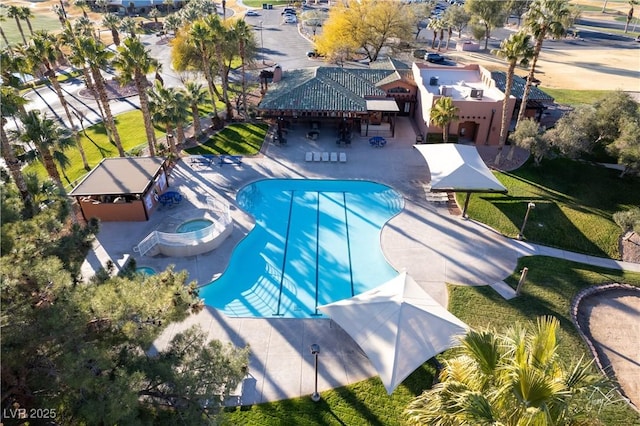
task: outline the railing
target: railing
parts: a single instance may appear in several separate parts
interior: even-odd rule
[[[229,206],[225,205],[222,211],[219,211],[218,217],[214,219],[211,225],[201,229],[193,231],[181,233],[170,233],[157,231],[153,231],[142,240],[138,245],[134,247],[134,252],[138,252],[142,256],[148,254],[155,248],[159,247],[162,253],[162,247],[185,247],[196,246],[214,240],[228,230],[229,226],[232,222]],[[208,203],[212,208],[214,204],[209,201]]]

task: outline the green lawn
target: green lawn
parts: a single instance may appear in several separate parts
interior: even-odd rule
[[[587,104],[592,104],[599,99],[612,92],[611,91],[601,90],[580,90],[558,89],[540,87],[541,90],[553,97],[556,103],[564,105],[577,106]]]
[[[218,155],[222,154],[237,155],[254,155],[258,153],[264,140],[268,127],[266,123],[236,123],[225,127],[201,145],[184,150],[190,155],[205,154],[211,154]]]
[[[613,213],[640,205],[640,178],[618,178],[619,172],[580,162],[562,159],[544,160],[538,168],[531,162],[512,173],[496,173],[497,178],[509,189],[508,194],[473,194],[469,204],[468,213],[470,218],[489,225],[505,235],[512,237],[517,235],[525,214],[528,202],[535,202],[536,206],[531,212],[525,231],[526,240],[546,245],[598,256],[619,258],[618,240],[621,230],[612,219]],[[458,203],[464,203],[464,194],[458,194]]]
[[[450,298],[450,310],[472,327],[490,326],[500,328],[508,326],[519,320],[529,320],[541,315],[552,314],[560,319],[562,327],[560,338],[560,354],[567,363],[583,354],[587,354],[587,350],[570,322],[569,313],[570,300],[581,288],[606,283],[622,281],[640,286],[640,275],[602,269],[544,257],[522,258],[517,270],[525,266],[529,268],[529,275],[522,296],[508,302],[488,287],[471,287],[449,286]],[[432,382],[434,371],[430,365],[423,365],[389,396],[377,377],[348,386],[321,393],[322,401],[316,404],[306,397],[227,410],[229,424],[242,425],[401,425],[402,411],[411,398],[430,386]],[[630,408],[624,404],[619,403],[602,411],[601,418],[605,424],[614,426],[640,424],[640,417]],[[517,284],[518,274],[513,274],[507,281],[513,285]],[[441,357],[452,356],[453,351],[447,351]]]
[[[39,13],[34,15],[30,20],[34,31],[41,30],[45,30],[53,32],[57,32],[61,30],[61,25],[59,20],[55,17]],[[6,11],[3,11],[6,20],[1,23],[4,32],[11,46],[22,42],[22,38],[15,22],[15,18],[10,18],[6,16]],[[30,37],[29,29],[25,21],[21,20],[22,29],[28,41]],[[0,38],[0,46],[5,47],[4,39]]]
[[[82,144],[90,166],[92,168],[105,158],[118,156],[118,152],[116,146],[111,144],[108,139],[105,132],[104,125],[101,123],[86,129],[86,136],[81,133],[82,137]],[[142,114],[139,110],[136,110],[121,114],[115,117],[122,144],[125,151],[129,151],[138,146],[144,146],[147,144],[143,121]],[[69,181],[73,182],[84,176],[87,172],[83,167],[79,151],[74,147],[65,152],[69,158],[71,165],[64,171]],[[46,173],[40,162],[36,162],[26,166],[25,171],[34,171],[43,177],[46,177]],[[165,133],[160,129],[156,128],[156,136],[159,137]]]
[[[289,5],[291,2],[287,0],[271,0],[267,1],[257,0],[243,0],[243,4],[248,7],[262,7],[263,4],[271,4],[275,7],[287,5]]]

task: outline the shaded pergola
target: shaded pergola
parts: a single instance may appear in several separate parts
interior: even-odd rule
[[[441,144],[414,145],[427,162],[431,176],[431,192],[463,192],[467,193],[462,213],[463,218],[465,216],[471,193],[507,193],[508,191],[497,179],[481,158],[475,146],[445,143]]]
[[[161,157],[124,157],[122,158],[105,158],[71,191],[69,195],[76,198],[85,219],[94,217],[104,221],[143,221],[148,220],[151,213],[158,204],[158,198],[169,186],[165,160]]]

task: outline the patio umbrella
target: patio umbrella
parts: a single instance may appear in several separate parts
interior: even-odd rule
[[[318,307],[348,333],[366,354],[378,373],[389,395],[409,375],[426,361],[442,351],[457,345],[456,336],[465,334],[469,327],[439,304],[405,272],[399,275],[381,286],[353,297]]]

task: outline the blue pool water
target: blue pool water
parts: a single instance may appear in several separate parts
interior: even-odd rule
[[[214,223],[210,220],[206,219],[194,219],[196,220],[191,220],[183,223],[178,226],[175,233],[184,233],[197,231],[205,228],[212,225]]]
[[[153,275],[156,273],[154,269],[150,267],[137,267],[135,271],[136,271],[136,273],[144,275]]]
[[[210,305],[233,317],[277,317],[300,318],[323,316],[315,307],[349,297],[376,287],[396,276],[397,272],[387,263],[380,246],[380,232],[385,223],[402,210],[404,201],[397,192],[384,185],[363,181],[303,180],[272,179],[259,181],[244,187],[237,195],[238,204],[255,218],[256,224],[253,230],[242,240],[234,251],[227,270],[216,280],[200,289],[200,296]]]

